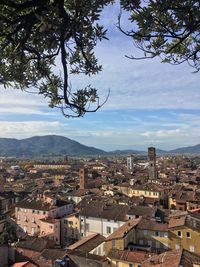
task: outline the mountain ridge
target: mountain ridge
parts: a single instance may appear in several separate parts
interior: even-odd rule
[[[81,156],[85,155],[89,156],[100,155],[118,155],[143,154],[147,154],[147,151],[140,151],[132,149],[120,150],[116,150],[108,152],[98,148],[84,145],[76,141],[66,137],[57,135],[45,135],[43,136],[35,136],[28,138],[21,139],[13,138],[0,138],[0,156],[13,157],[28,157],[51,156],[61,156],[65,155],[74,156]],[[200,144],[197,145],[179,148],[167,151],[156,148],[157,154],[200,154]]]

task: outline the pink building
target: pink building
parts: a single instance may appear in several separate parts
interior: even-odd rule
[[[49,236],[49,238],[54,240],[58,244],[60,244],[60,219],[68,214],[72,213],[73,209],[73,204],[62,201],[58,201],[53,199],[49,197],[41,197],[37,199],[30,199],[24,200],[16,204],[15,213],[16,220],[18,227],[18,236],[23,237],[28,234],[28,235],[32,236],[36,235],[41,236]]]
[[[48,236],[48,238],[54,240],[56,244],[60,244],[61,242],[60,234],[61,232],[61,220],[59,219],[47,218],[46,218],[39,220],[41,221],[40,228],[40,236],[43,237]]]

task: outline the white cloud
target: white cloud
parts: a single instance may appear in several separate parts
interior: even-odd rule
[[[157,137],[161,138],[174,137],[187,136],[187,134],[182,132],[180,129],[176,129],[172,130],[164,130],[152,131],[148,131],[141,133],[141,136],[148,137]]]
[[[20,139],[30,137],[36,135],[40,135],[59,134],[64,134],[64,130],[63,125],[56,121],[52,122],[42,121],[32,121],[16,122],[14,121],[10,122],[0,121],[0,137],[14,138],[18,138]]]

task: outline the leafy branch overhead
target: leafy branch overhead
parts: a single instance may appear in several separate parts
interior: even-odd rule
[[[0,81],[6,86],[13,86],[20,89],[25,90],[30,87],[37,88],[39,93],[49,98],[49,103],[50,107],[60,107],[64,115],[77,117],[82,116],[87,112],[94,112],[102,106],[99,102],[97,89],[89,85],[74,91],[69,81],[69,75],[82,73],[88,75],[96,75],[102,68],[94,54],[94,48],[98,41],[106,38],[106,31],[98,22],[102,9],[112,1],[108,0],[93,0],[89,1],[81,0],[31,0],[27,1],[23,0],[2,0],[0,3],[0,26],[2,30],[0,34]],[[56,63],[58,59],[62,65],[62,71],[60,74],[56,68]]]
[[[103,67],[99,64],[94,52],[97,42],[107,39],[106,35],[107,31],[99,22],[104,7],[115,2],[115,0],[0,0],[0,81],[5,87],[9,86],[23,90],[34,88],[41,94],[48,98],[50,107],[59,107],[65,116],[79,117],[88,112],[95,112],[105,103],[100,103],[97,89],[91,85],[81,88],[73,88],[70,82],[70,76],[75,74],[94,75],[98,74]],[[118,21],[118,29],[132,39],[136,47],[143,52],[142,58],[161,57],[162,61],[174,64],[180,64],[187,61],[197,72],[200,68],[199,52],[200,48],[200,3],[196,0],[188,0],[184,1],[178,0],[149,0],[145,1],[135,0],[120,0],[121,10]],[[124,30],[121,19],[123,12],[129,14],[131,30]],[[62,65],[62,71],[58,71],[57,65]],[[117,19],[113,18],[113,25]],[[128,57],[135,59],[135,55]]]
[[[127,56],[132,59],[151,58],[158,56],[161,58],[162,62],[165,62],[177,65],[186,62],[198,72],[200,69],[200,1],[196,0],[185,0],[187,1],[179,0],[152,0],[146,1],[134,0],[121,0],[121,8],[129,13],[129,19],[132,25],[131,30],[125,30],[121,24],[122,11],[120,14],[118,20],[118,27],[126,36],[131,37],[136,47],[140,49],[143,53],[142,57]]]

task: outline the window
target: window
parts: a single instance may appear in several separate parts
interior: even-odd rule
[[[180,237],[182,237],[182,232],[180,231],[178,231],[178,237],[182,238]]]
[[[186,232],[186,236],[187,238],[191,238],[190,232]]]
[[[43,215],[47,214],[45,213],[47,212],[43,211]]]
[[[17,220],[20,220],[20,216],[21,215],[17,214]]]
[[[35,228],[33,226],[31,229],[31,234],[34,235],[35,233]]]
[[[106,230],[107,234],[110,234],[111,232],[111,227],[107,226]]]
[[[27,228],[28,227],[24,226],[24,232],[27,233]]]
[[[119,228],[114,227],[113,229],[113,233],[114,232]]]
[[[114,238],[112,241],[112,248],[114,249],[116,246],[116,242]]]
[[[191,252],[195,252],[195,250],[194,245],[190,245],[189,248],[190,253]]]
[[[178,250],[180,249],[180,245],[178,244],[177,243],[175,247],[177,251]]]
[[[160,242],[156,242],[156,248],[160,248]]]
[[[144,235],[146,236],[148,231],[146,230],[144,230]]]
[[[35,213],[35,210],[32,210],[32,213]]]
[[[155,233],[155,237],[156,235],[157,237],[161,235],[160,234],[157,230]]]
[[[48,226],[50,227],[48,228],[53,229],[53,226],[51,225]]]
[[[152,241],[148,241],[147,243],[149,244],[147,245],[151,247],[152,245]]]
[[[142,245],[143,245],[144,241],[143,243],[143,240],[139,240],[139,244]]]
[[[24,218],[25,223],[26,222],[28,221],[28,220],[26,215]]]
[[[133,264],[131,263],[129,263],[129,267],[133,267]]]

